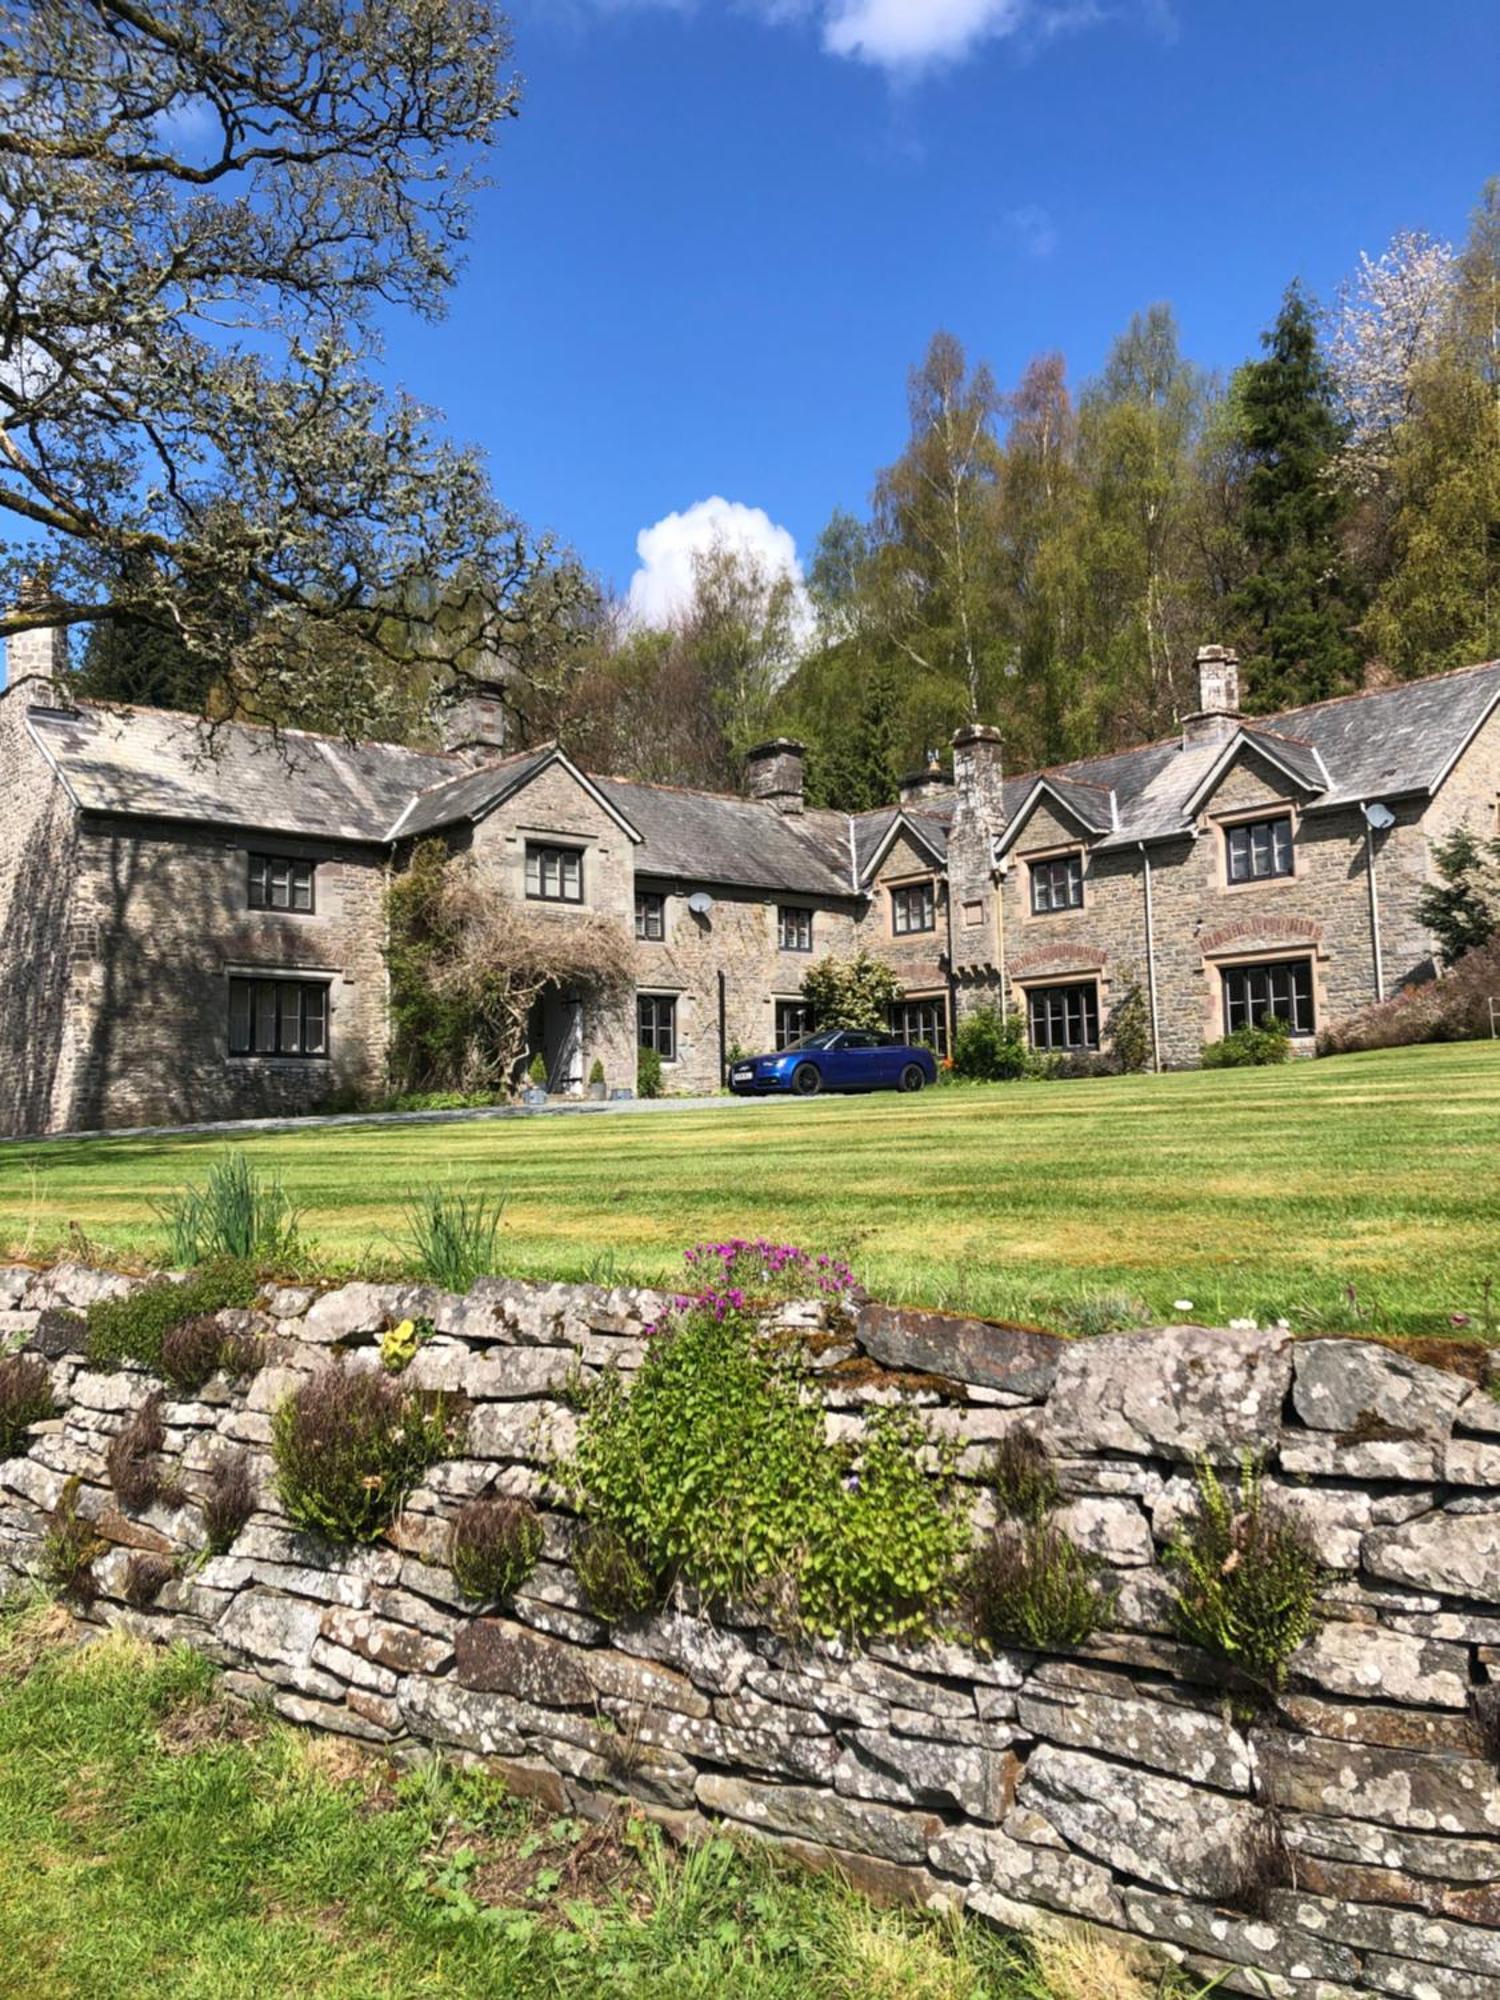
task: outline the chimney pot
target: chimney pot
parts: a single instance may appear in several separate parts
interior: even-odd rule
[[[7,685],[13,686],[27,679],[38,679],[49,682],[61,693],[67,683],[69,662],[68,628],[61,625],[41,625],[8,635],[4,643]],[[44,581],[28,578],[23,581],[18,592],[17,609],[24,610],[46,603],[49,593]]]
[[[441,738],[444,750],[478,768],[503,756],[507,743],[507,716],[502,689],[491,686],[474,686],[457,693],[443,704],[441,719]]]
[[[936,754],[931,754],[926,767],[900,780],[899,797],[901,805],[918,807],[926,800],[948,788],[948,779]]]
[[[1216,740],[1232,733],[1240,718],[1239,661],[1234,651],[1216,644],[1199,647],[1196,657],[1198,708],[1186,719],[1185,740],[1191,743]]]
[[[802,814],[805,804],[805,746],[789,738],[779,737],[754,747],[745,753],[745,781],[748,794],[752,799],[770,804],[784,815]]]

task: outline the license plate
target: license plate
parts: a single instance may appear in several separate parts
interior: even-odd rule
[[[748,1067],[736,1067],[732,1073],[732,1080],[736,1082],[749,1082],[753,1080],[753,1070]]]

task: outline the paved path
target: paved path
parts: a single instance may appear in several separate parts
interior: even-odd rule
[[[724,1095],[607,1101],[559,1099],[543,1106],[505,1105],[446,1111],[405,1111],[276,1117],[163,1126],[73,1131],[34,1137],[0,1137],[0,1147],[31,1147],[90,1139],[147,1139],[221,1135],[246,1135],[260,1132],[313,1130],[368,1125],[451,1124],[497,1120],[551,1118],[561,1116],[608,1116],[655,1115],[688,1111],[769,1106],[794,1102],[790,1097],[740,1097]]]

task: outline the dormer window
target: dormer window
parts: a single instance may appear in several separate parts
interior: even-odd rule
[[[1033,861],[1030,865],[1031,907],[1033,914],[1051,914],[1079,908],[1083,905],[1083,856],[1076,853]]]
[[[252,853],[248,856],[248,904],[251,909],[310,914],[314,911],[314,862]]]
[[[1234,884],[1291,876],[1294,872],[1292,819],[1288,813],[1229,826],[1226,830],[1227,879]]]

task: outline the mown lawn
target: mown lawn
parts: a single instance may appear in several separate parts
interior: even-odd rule
[[[67,1642],[58,1613],[0,1617],[0,1992],[37,2000],[261,2000],[286,1994],[328,2000],[613,2000],[1101,2000],[1139,2000],[1188,1990],[1102,1938],[1042,1947],[1042,1955],[971,1925],[876,1910],[835,1879],[810,1876],[720,1838],[677,1855],[643,1821],[596,1828],[532,1811],[484,1776],[437,1765],[408,1774],[335,1738],[303,1736],[224,1702],[207,1663],[114,1637],[80,1650]]]
[[[916,1098],[855,1098],[657,1114],[430,1125],[375,1125],[257,1135],[243,1142],[257,1164],[285,1175],[323,1270],[398,1261],[406,1192],[436,1180],[505,1194],[504,1266],[512,1274],[658,1280],[677,1271],[682,1247],[706,1236],[761,1233],[848,1255],[872,1290],[888,1299],[1092,1328],[1138,1304],[1155,1317],[1190,1299],[1195,1318],[1286,1317],[1296,1327],[1444,1333],[1456,1313],[1489,1327],[1488,1287],[1500,1273],[1500,1044],[1391,1051],[1260,1071],[946,1089]],[[102,1247],[159,1256],[164,1238],[152,1204],[204,1171],[225,1141],[100,1140],[0,1150],[0,1239],[35,1253],[59,1243],[71,1225]]]

